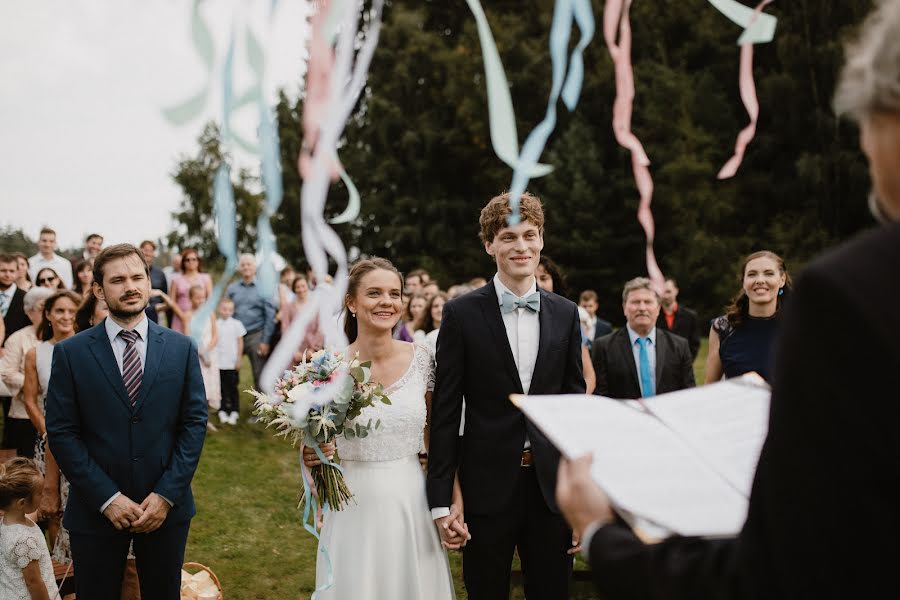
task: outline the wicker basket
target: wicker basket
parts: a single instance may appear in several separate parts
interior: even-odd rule
[[[218,591],[217,600],[223,600],[222,586],[217,576],[210,568],[202,564],[194,562],[186,562],[183,566],[183,570],[197,570],[204,571],[209,574]],[[182,599],[187,598],[182,591]]]

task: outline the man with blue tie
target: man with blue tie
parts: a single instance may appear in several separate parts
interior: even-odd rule
[[[596,340],[592,353],[592,358],[597,377],[596,395],[620,399],[635,399],[684,389],[695,386],[691,353],[687,340],[664,329],[658,329],[656,325],[660,310],[660,300],[649,279],[635,278],[626,283],[623,292],[623,309],[627,322],[626,327]]]
[[[77,597],[95,600],[119,599],[129,543],[133,542],[143,598],[177,600],[180,596],[180,573],[190,522],[195,510],[190,484],[198,463],[206,434],[207,408],[197,349],[189,338],[150,322],[144,312],[149,300],[150,284],[148,268],[140,251],[130,244],[117,244],[102,251],[95,259],[93,293],[108,304],[109,317],[96,326],[55,346],[46,405],[47,440],[61,469],[71,486],[63,523],[70,533],[75,568]]]

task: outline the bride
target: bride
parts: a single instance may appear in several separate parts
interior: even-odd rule
[[[345,480],[355,498],[341,511],[329,511],[325,516],[317,555],[316,588],[332,580],[334,585],[316,595],[319,600],[417,600],[423,598],[442,600],[455,598],[447,556],[431,516],[426,497],[424,474],[417,455],[424,442],[427,448],[427,418],[434,381],[434,356],[427,346],[394,340],[391,333],[402,315],[402,276],[389,260],[376,258],[357,262],[351,270],[345,304],[345,331],[349,340],[348,357],[358,353],[361,361],[371,361],[371,379],[384,385],[392,405],[377,404],[364,410],[358,419],[362,423],[381,420],[381,426],[362,439],[341,438],[338,451]],[[462,517],[462,503],[458,482],[453,493],[458,544],[446,546],[456,550],[468,536]],[[304,463],[309,467],[319,464],[313,449],[304,448]],[[319,446],[328,457],[336,449],[330,443]],[[323,554],[326,549],[330,560],[330,568]]]

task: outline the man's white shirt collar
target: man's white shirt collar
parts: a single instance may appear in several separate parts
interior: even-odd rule
[[[503,293],[507,292],[517,297],[519,296],[513,292],[500,281],[499,273],[496,273],[493,279],[496,294],[498,299],[498,303],[502,305],[503,301]],[[521,297],[527,297],[537,291],[536,280],[535,276],[531,276],[531,284],[529,290]]]
[[[110,342],[112,343],[124,328],[122,327],[111,318],[107,317],[105,320],[105,329]],[[149,329],[149,322],[145,313],[141,320],[133,329],[133,331],[137,332],[142,340],[146,343]]]
[[[630,327],[630,325],[625,325],[630,339],[630,343],[633,347],[636,342],[641,336]],[[650,338],[651,345],[655,347],[656,343],[656,327],[654,327],[646,337]]]
[[[17,289],[17,285],[14,281],[10,286],[10,287],[5,290],[0,290],[0,294],[2,294],[6,297],[11,299],[14,296]]]

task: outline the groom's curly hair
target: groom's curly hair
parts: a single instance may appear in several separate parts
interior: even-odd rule
[[[500,230],[508,226],[507,218],[512,212],[509,205],[510,192],[504,192],[490,200],[481,212],[479,221],[480,225],[480,238],[482,242],[491,242]],[[528,221],[534,224],[539,230],[542,237],[544,233],[544,215],[540,199],[526,191],[521,195],[519,208],[521,221]]]

